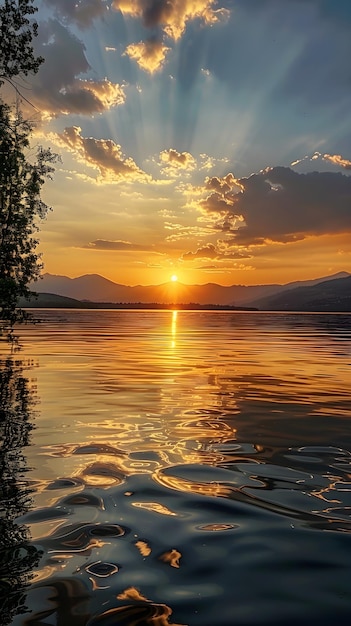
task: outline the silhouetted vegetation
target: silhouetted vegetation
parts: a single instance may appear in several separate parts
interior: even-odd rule
[[[34,401],[33,394],[28,385],[28,380],[23,374],[22,363],[9,357],[0,362],[0,439],[1,443],[0,452],[0,551],[1,555],[0,574],[0,606],[1,624],[4,626],[11,623],[15,615],[25,611],[25,591],[30,578],[31,569],[38,564],[39,556],[38,551],[29,541],[29,532],[27,527],[18,523],[17,518],[25,513],[30,503],[30,492],[24,481],[24,474],[26,470],[26,463],[21,449],[28,445],[30,432],[32,428],[31,418]]]
[[[0,8],[0,86],[6,81],[12,85],[16,93],[16,103],[10,106],[0,97],[0,331],[8,331],[10,338],[13,325],[28,318],[28,314],[17,308],[18,299],[29,295],[28,284],[37,278],[41,268],[40,257],[36,252],[38,241],[34,235],[38,229],[38,218],[43,220],[49,207],[41,200],[41,188],[47,178],[51,176],[53,169],[52,165],[57,157],[50,151],[39,147],[33,158],[29,150],[33,124],[24,118],[21,112],[21,99],[18,89],[11,80],[15,77],[36,73],[44,59],[34,56],[32,41],[37,34],[37,24],[30,18],[37,9],[32,6],[32,0],[6,0]]]

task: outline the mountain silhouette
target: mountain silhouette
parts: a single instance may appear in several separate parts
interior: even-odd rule
[[[241,306],[258,306],[255,303],[267,297],[299,287],[310,287],[328,281],[349,277],[348,272],[342,272],[331,276],[323,277],[307,281],[299,281],[283,285],[277,284],[255,285],[251,286],[239,285],[224,286],[213,283],[209,283],[202,285],[188,285],[178,282],[168,282],[160,285],[138,286],[129,286],[113,282],[97,274],[89,274],[74,278],[49,274],[44,274],[41,280],[32,285],[33,290],[40,293],[53,294],[84,301],[114,303],[158,303],[171,304],[182,303],[213,304]]]
[[[311,286],[302,286],[287,289],[280,293],[254,300],[251,304],[261,310],[311,311],[331,311],[346,312],[351,311],[351,276],[321,282]]]

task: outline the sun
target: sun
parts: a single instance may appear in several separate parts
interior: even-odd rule
[[[173,274],[171,277],[171,281],[173,282],[177,282],[178,280],[178,279],[177,275]]]

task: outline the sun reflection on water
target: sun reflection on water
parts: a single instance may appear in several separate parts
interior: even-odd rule
[[[277,317],[274,325],[263,315],[252,327],[254,316],[176,311],[158,312],[67,312],[65,330],[57,323],[27,332],[27,347],[39,357],[38,392],[41,398],[41,413],[27,457],[36,506],[23,517],[43,554],[33,590],[41,599],[50,623],[62,616],[63,623],[73,623],[77,613],[88,626],[115,620],[130,624],[170,624],[172,611],[190,605],[193,617],[197,606],[204,611],[193,624],[217,623],[218,614],[206,623],[209,608],[223,598],[230,607],[233,574],[240,590],[235,602],[239,603],[249,587],[240,583],[249,570],[245,558],[251,558],[251,573],[263,572],[263,555],[271,555],[275,563],[266,566],[265,575],[269,579],[275,566],[280,573],[286,570],[286,551],[294,531],[295,546],[300,541],[300,554],[306,554],[316,536],[316,552],[310,562],[320,563],[320,531],[332,530],[337,536],[350,534],[351,435],[346,427],[349,415],[349,353],[351,334],[344,326],[335,339],[327,323],[316,322],[311,331],[309,318],[297,328],[290,318]],[[273,578],[284,598],[291,579],[290,575]],[[345,550],[327,550],[333,559],[343,562]],[[299,556],[296,549],[289,562]]]
[[[173,310],[175,311],[172,311],[171,333],[172,337],[171,346],[173,350],[176,346],[177,323],[178,312],[179,311]]]

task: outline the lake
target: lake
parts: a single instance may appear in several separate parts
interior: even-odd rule
[[[42,323],[19,328],[21,350],[6,360],[8,346],[1,345],[2,364],[3,438],[6,448],[2,453],[3,517],[0,529],[5,565],[0,566],[4,622],[16,626],[125,626],[330,625],[349,623],[351,606],[351,314],[314,314],[163,311],[37,310]]]

